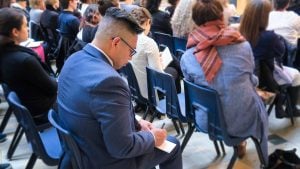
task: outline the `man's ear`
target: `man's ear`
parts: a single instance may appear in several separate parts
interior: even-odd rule
[[[116,37],[112,39],[112,44],[111,42],[112,47],[116,47],[117,45],[120,41],[121,40],[120,37]]]

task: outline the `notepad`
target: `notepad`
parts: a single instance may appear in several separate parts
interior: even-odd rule
[[[171,142],[167,140],[165,140],[165,141],[162,145],[158,146],[155,147],[157,148],[168,153],[170,153],[176,146],[176,144]]]
[[[173,60],[173,58],[171,53],[168,47],[166,47],[161,53],[162,62],[163,68],[164,70]]]
[[[19,44],[22,46],[32,48],[40,46],[43,42],[44,41],[35,41],[32,39],[28,38],[27,40]]]

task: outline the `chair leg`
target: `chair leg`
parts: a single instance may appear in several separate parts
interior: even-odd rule
[[[157,115],[157,111],[155,110],[154,109],[153,114],[150,120],[151,124],[154,120],[154,119]]]
[[[185,131],[182,123],[180,123],[182,122],[178,120],[179,125],[182,133],[182,138],[185,134]]]
[[[266,161],[264,160],[262,151],[260,145],[259,141],[255,138],[253,137],[251,137],[251,138],[255,144],[255,145],[259,159],[261,163],[261,168],[265,168],[266,166]]]
[[[0,130],[1,134],[3,132],[8,122],[10,117],[11,117],[12,112],[12,108],[9,106],[7,110],[1,123]]]
[[[146,110],[143,116],[144,121],[147,117],[150,110],[148,109],[150,109],[148,105],[146,105]]]
[[[292,125],[294,125],[294,115],[292,106],[290,97],[287,95],[286,98],[286,110],[287,114],[291,117],[290,118]]]
[[[221,146],[222,151],[224,155],[226,154],[224,146],[223,141],[219,141],[219,142]]]
[[[33,152],[27,164],[26,169],[32,169],[37,159],[37,157]]]
[[[237,158],[238,149],[237,146],[232,147],[234,148],[234,152],[229,164],[227,168],[228,169],[232,169]]]
[[[188,130],[185,136],[181,145],[181,151],[182,153],[184,149],[193,133],[195,129],[195,127],[196,126],[192,125],[192,123],[188,123]]]
[[[220,156],[220,152],[219,147],[217,143],[217,140],[213,140],[213,142],[215,147],[216,153],[217,151],[217,156]]]
[[[18,125],[18,126],[15,133],[12,141],[8,150],[7,154],[7,158],[10,159],[11,159],[21,139],[24,133],[24,131],[20,125]]]
[[[267,112],[269,116],[275,104],[275,101],[276,97],[274,100],[270,105],[267,111]]]
[[[177,137],[178,136],[180,135],[180,131],[178,126],[176,122],[176,120],[172,119],[173,124],[177,133]]]

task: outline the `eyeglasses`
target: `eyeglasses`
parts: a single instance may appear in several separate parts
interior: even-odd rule
[[[120,37],[120,38],[130,49],[130,56],[132,56],[136,54],[137,53],[135,49],[129,45],[129,43],[124,40],[124,39]],[[114,39],[113,37],[112,39]]]

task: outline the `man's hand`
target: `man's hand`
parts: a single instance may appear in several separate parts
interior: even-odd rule
[[[145,120],[141,119],[139,122],[141,126],[141,131],[149,131],[154,128],[153,124]]]
[[[167,131],[165,129],[153,128],[152,127],[151,132],[154,136],[155,140],[155,146],[159,146],[164,143],[164,142],[166,139],[167,135]]]

